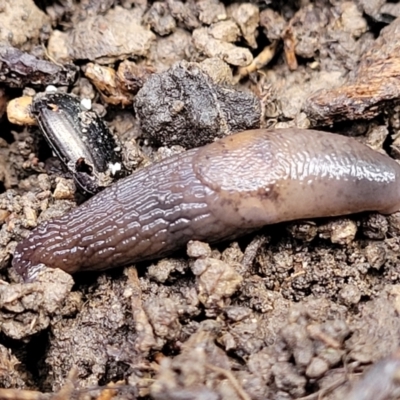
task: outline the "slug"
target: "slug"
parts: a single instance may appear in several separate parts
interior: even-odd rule
[[[101,270],[164,256],[183,246],[191,239],[214,242],[237,237],[266,225],[291,220],[342,215],[366,211],[391,213],[400,209],[400,166],[392,159],[373,150],[351,138],[324,132],[292,128],[279,130],[251,130],[232,135],[206,146],[190,150],[138,171],[112,185],[60,218],[42,223],[24,240],[17,245],[13,260],[13,267],[26,281],[33,280],[44,263],[47,267],[60,268],[70,273],[86,270]]]

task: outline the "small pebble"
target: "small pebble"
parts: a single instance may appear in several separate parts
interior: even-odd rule
[[[209,245],[209,244],[193,240],[195,241],[189,241],[188,245],[187,246],[187,254],[189,257],[196,258],[200,258],[209,257],[211,254],[211,249]]]
[[[72,200],[76,197],[74,197],[75,193],[75,186],[72,180],[66,179],[60,177],[56,179],[57,184],[53,194],[54,199],[59,200]]]
[[[361,296],[360,290],[354,285],[350,284],[348,284],[343,286],[338,295],[339,298],[343,304],[347,306],[351,306],[359,303]]]
[[[306,375],[310,378],[319,378],[323,376],[327,371],[329,367],[328,363],[324,360],[323,360],[318,357],[314,357],[309,365],[306,370]]]

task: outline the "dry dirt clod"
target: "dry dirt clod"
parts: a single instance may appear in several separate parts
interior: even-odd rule
[[[286,27],[288,23],[284,19],[279,13],[275,11],[270,8],[266,8],[265,10],[261,11],[260,16],[260,26],[262,26],[265,34],[267,38],[271,41],[275,41],[281,38]]]
[[[249,396],[243,389],[234,374],[231,370],[228,359],[222,351],[215,345],[214,341],[216,333],[220,327],[214,321],[204,321],[199,328],[184,345],[181,353],[173,359],[166,358],[162,360],[159,372],[155,382],[151,387],[151,394],[154,399],[165,399],[167,395],[169,399],[190,398],[213,400],[221,399],[226,400],[234,398],[241,400],[249,400]],[[221,383],[225,381],[229,388],[229,392]]]
[[[388,285],[378,296],[376,299],[364,304],[361,308],[361,313],[355,317],[350,325],[350,329],[354,332],[351,338],[346,342],[346,346],[350,349],[349,357],[352,359],[364,364],[375,362],[386,356],[388,352],[394,352],[398,349],[399,329],[399,321],[397,317],[400,294],[399,286],[397,285],[391,287]]]
[[[179,63],[165,73],[151,75],[137,95],[135,102],[135,110],[139,116],[144,136],[156,143],[167,145],[179,144],[189,148],[196,147],[212,141],[217,137],[242,130],[258,127],[260,123],[261,111],[259,100],[251,93],[239,91],[217,85],[194,63]]]
[[[323,376],[327,371],[329,369],[329,365],[326,361],[321,359],[317,357],[313,358],[308,366],[306,371],[306,375],[310,378],[319,378]]]
[[[6,388],[17,388],[19,389],[25,387],[25,380],[27,377],[22,373],[18,371],[18,367],[20,363],[18,359],[11,350],[0,344],[0,387],[5,389]],[[0,398],[2,398],[1,393],[0,394]]]
[[[176,258],[170,259],[166,258],[161,260],[154,264],[150,265],[147,271],[148,277],[160,283],[165,283],[168,281],[179,279],[180,276],[184,274],[188,267],[186,260],[174,259]]]
[[[200,23],[197,16],[197,10],[193,3],[186,4],[181,1],[177,0],[167,0],[167,3],[172,16],[174,17],[176,21],[185,28],[190,31],[200,26]]]
[[[278,389],[288,393],[295,398],[298,397],[303,396],[305,392],[306,378],[299,375],[293,365],[287,362],[279,362],[274,364],[271,369],[276,385]]]
[[[173,66],[174,64],[183,60],[190,61],[195,50],[193,45],[192,36],[188,31],[178,28],[175,32],[165,37],[158,38],[155,44],[151,46],[148,58],[149,62],[157,72],[162,72],[167,70]]]
[[[351,243],[354,239],[357,232],[357,226],[355,222],[349,219],[344,219],[342,218],[336,221],[332,221],[325,225],[320,226],[318,229],[320,237],[329,238],[333,243],[345,245]]]
[[[199,300],[203,303],[206,308],[222,308],[224,305],[224,300],[234,294],[242,282],[243,278],[229,265],[219,260],[208,257],[206,258],[200,258],[195,261],[192,266],[193,273],[197,276],[197,285]]]
[[[172,341],[177,339],[180,335],[181,325],[178,319],[178,308],[174,301],[170,299],[154,299],[144,303],[144,309],[155,334],[159,339]]]
[[[211,26],[208,31],[211,36],[215,39],[225,42],[232,43],[236,42],[240,36],[240,30],[238,26],[234,21],[230,20],[222,21],[216,23]]]
[[[78,380],[81,386],[89,386],[98,385],[100,380],[112,381],[119,375],[124,366],[130,363],[141,362],[143,353],[135,345],[137,337],[144,331],[136,331],[135,320],[140,327],[141,319],[136,316],[134,321],[131,316],[133,309],[131,299],[139,293],[134,293],[134,288],[124,275],[117,279],[109,280],[104,276],[99,278],[97,283],[91,288],[94,292],[90,299],[80,302],[80,310],[67,318],[59,318],[52,322],[52,334],[53,338],[47,350],[44,362],[53,372],[52,376],[44,375],[43,379],[54,392],[64,385],[65,370],[70,370],[75,364],[78,369]],[[111,369],[106,369],[108,364]]]
[[[56,178],[56,187],[53,193],[53,195],[54,199],[59,200],[73,200],[75,199],[75,195],[76,189],[75,185],[71,179],[67,179],[59,177],[60,178]]]
[[[236,21],[240,28],[243,36],[249,46],[253,48],[257,48],[257,29],[259,25],[260,15],[259,9],[256,5],[249,3],[243,3],[238,6],[233,8],[232,15],[233,19]]]
[[[8,1],[6,0],[2,2],[0,10],[0,24],[1,28],[0,33],[0,42],[10,44],[18,47],[23,45],[30,41],[36,44],[39,40],[40,32],[44,25],[49,24],[50,20],[48,16],[36,6],[33,0],[24,0]]]
[[[388,26],[383,29],[371,47],[363,56],[359,65],[350,75],[346,83],[334,89],[318,91],[308,99],[304,109],[307,114],[314,124],[326,125],[345,120],[370,119],[380,114],[385,105],[400,96],[400,87],[397,77],[397,73],[400,63],[400,18],[398,18]]]
[[[362,220],[361,228],[363,235],[368,238],[374,240],[379,239],[383,239],[385,238],[389,228],[387,219],[383,215],[375,213],[371,213]]]
[[[217,0],[199,0],[196,5],[199,16],[198,17],[201,22],[207,25],[218,22],[218,21],[225,20],[227,16],[224,4]]]
[[[154,336],[154,332],[142,304],[141,297],[142,292],[140,287],[140,283],[138,278],[136,269],[130,268],[126,270],[129,286],[125,291],[124,295],[131,298],[132,315],[135,326],[137,332],[137,336],[135,342],[134,347],[142,353],[147,354],[151,349],[156,347],[157,342]]]
[[[193,33],[193,42],[198,51],[203,53],[210,57],[217,57],[234,66],[241,66],[243,67],[248,65],[252,62],[253,58],[252,54],[248,49],[234,45],[234,44],[213,38],[207,28],[198,28]]]
[[[152,43],[155,39],[155,35],[148,29],[141,25],[141,16],[136,9],[131,10],[127,10],[118,6],[110,10],[105,15],[91,17],[75,25],[71,32],[54,31],[49,40],[48,49],[51,56],[58,60],[62,61],[74,59],[88,59],[94,61],[108,63],[108,62],[135,56],[146,56]]]
[[[359,303],[361,298],[361,294],[359,288],[358,290],[357,286],[350,284],[348,284],[343,286],[338,295],[339,295],[339,300],[344,304],[350,307]]]
[[[41,59],[4,43],[0,43],[0,82],[10,87],[17,88],[22,88],[27,85],[31,85],[35,87],[44,87],[48,85],[67,85],[71,84],[75,81],[77,74],[77,67],[72,64],[67,64],[62,66],[53,62]]]
[[[209,244],[197,241],[190,241],[187,246],[187,253],[189,257],[196,258],[201,258],[210,257],[211,255],[211,249],[209,245]]]
[[[153,30],[160,35],[163,36],[167,35],[175,31],[176,27],[176,21],[172,16],[168,7],[168,3],[164,2],[157,1],[152,4],[150,8],[144,16],[143,20],[145,23],[150,25]]]
[[[218,58],[208,58],[198,64],[204,73],[205,72],[216,84],[223,85],[228,85],[228,86],[233,84],[233,78],[232,71],[228,64]]]
[[[26,284],[0,285],[0,328],[3,333],[9,337],[19,340],[24,338],[28,338],[34,334],[43,330],[49,326],[52,316],[56,314],[61,308],[68,297],[73,284],[73,280],[71,276],[60,270],[56,270],[46,269],[39,277],[37,282]]]

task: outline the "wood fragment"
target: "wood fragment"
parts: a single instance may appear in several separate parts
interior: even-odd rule
[[[242,400],[251,400],[250,396],[245,392],[239,383],[234,376],[231,371],[225,369],[211,364],[206,364],[206,367],[211,370],[215,372],[224,376],[230,383],[236,391]]]
[[[400,62],[400,16],[391,24],[382,30],[380,35],[373,45],[363,56],[357,69],[349,77],[347,83],[337,88],[317,91],[307,99],[304,110],[314,125],[328,125],[345,120],[372,119],[381,113],[387,106],[400,97],[400,82],[399,78]]]
[[[15,88],[22,88],[26,86],[44,87],[48,85],[57,85],[66,86],[71,84],[75,81],[78,69],[75,65],[69,64],[61,66],[52,62],[40,59],[27,53],[23,52],[18,49],[6,44],[0,44],[0,81],[7,86]]]

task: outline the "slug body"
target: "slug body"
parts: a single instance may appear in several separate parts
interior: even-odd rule
[[[60,268],[70,273],[85,270],[100,270],[163,256],[183,246],[191,239],[213,242],[235,237],[269,224],[298,219],[342,215],[365,211],[389,213],[400,210],[400,166],[393,160],[348,137],[313,130],[286,129],[247,131],[227,137],[214,143],[180,154],[141,170],[107,188],[80,206],[60,218],[45,222],[32,231],[29,237],[17,245],[13,261],[14,268],[26,280],[33,279],[41,265]]]

